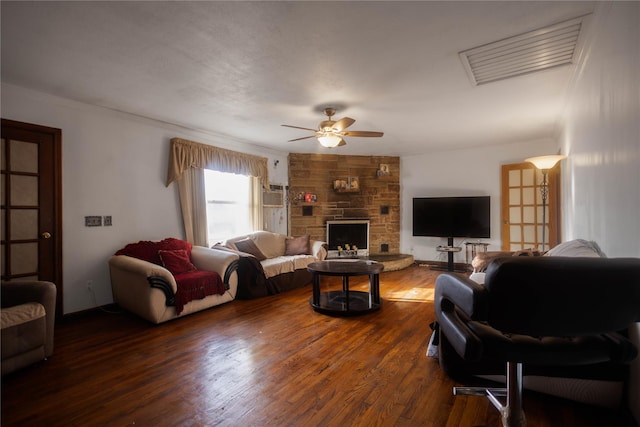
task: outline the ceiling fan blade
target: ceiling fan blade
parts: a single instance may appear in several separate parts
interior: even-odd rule
[[[385,134],[383,132],[371,131],[346,131],[342,133],[342,134],[346,136],[361,137],[381,137]]]
[[[348,117],[344,117],[333,124],[332,128],[340,132],[352,125],[355,121],[354,119]]]
[[[281,126],[298,129],[306,130],[314,132],[317,132],[317,129],[314,129],[303,127],[282,124]]]
[[[342,140],[337,144],[338,148],[339,146],[343,146],[346,145],[346,141],[344,139],[340,139]]]
[[[289,142],[293,142],[297,141],[311,138],[315,138],[317,136],[315,135],[310,135],[312,136],[308,136],[294,139],[290,140],[287,141]]]

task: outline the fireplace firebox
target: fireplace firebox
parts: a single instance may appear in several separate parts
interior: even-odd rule
[[[337,258],[369,256],[369,236],[370,220],[351,219],[349,220],[339,220],[327,221],[326,226],[327,233],[328,253],[328,258]]]

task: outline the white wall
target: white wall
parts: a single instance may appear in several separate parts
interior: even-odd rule
[[[273,151],[158,122],[87,105],[2,83],[2,117],[9,119],[62,129],[63,195],[63,303],[64,314],[80,311],[112,302],[108,263],[109,256],[129,242],[170,237],[184,238],[177,184],[165,187],[170,137],[180,137],[229,149],[269,157],[271,182],[287,182],[287,154]],[[113,227],[84,227],[84,217],[88,215],[113,215]],[[85,289],[88,280],[93,282],[94,295]],[[279,160],[278,167],[273,167],[274,160]]]
[[[445,238],[417,237],[412,236],[412,198],[417,197],[444,196],[467,196],[486,195],[491,196],[491,239],[479,239],[490,244],[488,250],[501,250],[500,206],[501,168],[503,164],[519,163],[528,157],[547,154],[555,154],[558,148],[554,140],[548,139],[479,148],[431,153],[427,154],[401,157],[401,252],[413,255],[416,260],[432,260],[447,261],[447,255],[436,251],[437,245],[447,245]],[[466,254],[464,250],[454,255],[455,262],[466,262]],[[464,247],[464,239],[455,239],[455,245]]]
[[[565,187],[563,192],[564,240],[582,238],[596,241],[609,257],[640,257],[640,31],[640,2],[612,2],[599,4],[596,10],[590,34],[591,41],[583,68],[577,78],[567,106],[564,119],[563,152],[569,155],[563,170]],[[631,364],[629,392],[629,406],[640,424],[640,357]],[[630,327],[630,338],[640,347],[640,323]]]
[[[564,239],[581,238],[595,240],[608,256],[640,256],[640,154],[640,2],[613,2],[600,5],[596,12],[590,34],[592,40],[582,72],[578,77],[566,108],[564,134],[562,139],[563,153],[568,154],[564,170],[566,186],[563,190],[564,228]]]

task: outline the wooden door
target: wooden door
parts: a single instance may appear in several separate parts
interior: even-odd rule
[[[44,280],[54,282],[57,288],[57,313],[62,315],[62,224],[61,169],[61,130],[57,129],[2,119],[1,134],[1,176],[2,180],[1,213],[1,251],[2,262],[1,273],[2,280],[10,281],[29,280]]]
[[[545,205],[546,215],[545,223],[543,226],[543,204],[541,188],[543,180],[543,173],[529,162],[515,164],[503,165],[501,176],[502,185],[501,196],[502,250],[513,251],[528,249],[548,250],[556,245],[560,238],[560,211],[559,207],[560,187],[560,163],[550,170],[547,177],[548,195]],[[542,245],[542,235],[543,227],[545,227],[545,239],[544,249]]]

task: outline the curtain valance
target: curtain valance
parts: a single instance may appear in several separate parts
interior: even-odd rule
[[[262,185],[266,187],[268,183],[268,167],[267,158],[251,155],[191,141],[179,138],[172,138],[166,186],[169,186],[172,182],[180,179],[185,171],[190,168],[210,169],[228,173],[232,173],[253,176],[259,179]]]

